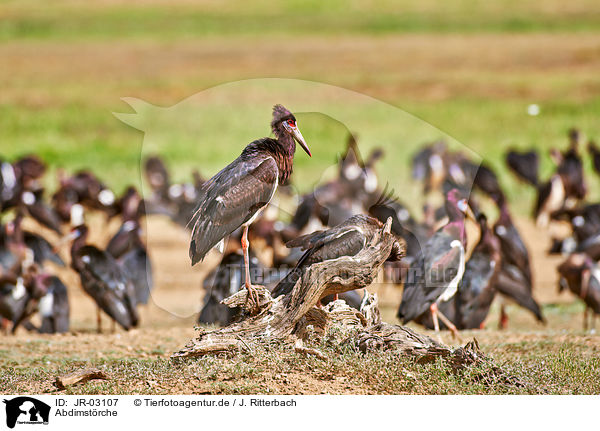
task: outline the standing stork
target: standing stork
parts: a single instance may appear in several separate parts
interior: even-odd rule
[[[293,159],[297,141],[310,157],[310,151],[296,124],[296,119],[292,113],[280,104],[273,107],[273,116],[271,127],[276,139],[266,137],[252,142],[244,149],[239,157],[209,180],[205,182],[200,190],[200,200],[190,222],[193,227],[189,251],[190,257],[193,265],[203,259],[209,250],[218,245],[221,249],[225,237],[243,225],[241,244],[243,250],[245,270],[245,286],[248,291],[248,298],[258,304],[257,294],[250,281],[248,251],[248,227],[271,200],[279,183],[286,181],[292,172]]]
[[[139,318],[138,314],[135,288],[114,258],[108,252],[86,244],[88,229],[84,223],[75,228],[67,238],[73,240],[71,248],[71,266],[79,274],[84,291],[93,298],[97,306],[97,331],[101,333],[101,320],[100,309],[107,313],[111,318],[122,326],[126,331],[138,325]]]
[[[450,300],[456,293],[465,271],[465,255],[466,245],[465,215],[474,220],[474,216],[466,200],[461,197],[457,189],[451,189],[446,196],[445,208],[449,218],[449,222],[435,233],[424,246],[420,254],[411,266],[406,280],[401,303],[396,316],[404,323],[414,320],[429,310],[431,314],[436,332],[439,331],[438,316],[452,332],[457,337],[457,330],[454,324],[438,310],[438,303]]]

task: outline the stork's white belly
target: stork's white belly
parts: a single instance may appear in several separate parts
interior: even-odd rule
[[[270,197],[266,204],[258,210],[256,212],[247,222],[242,225],[244,226],[248,226],[253,223],[256,219],[269,204],[273,197],[278,186],[278,178],[276,178],[275,185],[272,192]]]
[[[54,301],[53,294],[46,294],[46,295],[42,297],[39,301],[39,311],[42,316],[47,317],[51,316],[53,313],[53,303]]]
[[[438,302],[445,302],[451,299],[456,293],[460,282],[464,274],[465,268],[465,255],[464,248],[462,244],[459,240],[455,240],[451,242],[451,248],[460,248],[460,259],[457,274],[451,281],[447,287],[439,298]]]

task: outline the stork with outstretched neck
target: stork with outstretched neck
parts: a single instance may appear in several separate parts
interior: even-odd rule
[[[210,249],[222,243],[225,237],[242,226],[243,230],[241,244],[243,250],[245,269],[245,286],[248,291],[248,298],[258,305],[257,294],[250,281],[248,252],[249,244],[247,236],[248,227],[271,200],[279,184],[287,180],[292,172],[293,159],[297,141],[310,157],[310,151],[297,126],[296,119],[292,113],[281,105],[274,105],[271,127],[276,139],[266,137],[253,141],[244,149],[239,157],[209,180],[204,183],[200,191],[200,200],[191,220],[192,232],[189,253],[193,265],[203,259]]]

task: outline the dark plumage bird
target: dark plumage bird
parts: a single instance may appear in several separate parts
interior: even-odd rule
[[[88,229],[84,224],[74,228],[72,235],[73,241],[71,249],[71,266],[80,276],[82,286],[85,292],[93,298],[99,308],[105,312],[125,329],[128,330],[138,325],[138,314],[135,288],[115,259],[107,252],[86,244]],[[97,317],[98,331],[101,332],[101,324],[100,311],[98,310]]]
[[[532,185],[537,189],[537,198],[534,210],[534,217],[538,226],[546,226],[549,221],[551,213],[562,208],[567,197],[565,188],[564,179],[557,173],[551,176],[549,180],[544,182],[540,182],[539,175],[539,157],[537,151],[532,150],[525,152],[509,151],[506,156],[506,162],[510,170],[512,170],[520,180]],[[559,165],[561,164],[562,156],[556,151],[556,160]]]
[[[14,334],[19,325],[28,319],[37,309],[39,300],[46,294],[46,286],[44,282],[44,274],[39,274],[37,265],[30,264],[24,269],[24,273],[18,276],[13,273],[5,273],[0,276],[0,316],[10,321],[12,324],[11,332]]]
[[[438,310],[438,302],[448,301],[454,296],[463,277],[465,266],[466,235],[465,226],[465,215],[473,217],[466,199],[461,198],[458,190],[454,189],[447,193],[445,206],[449,221],[446,225],[439,229],[425,244],[421,253],[411,266],[405,283],[402,300],[397,315],[404,324],[415,319],[429,310],[432,316],[435,329],[439,330],[438,315],[446,325],[456,334],[456,327],[442,314]]]
[[[569,149],[562,154],[562,160],[558,167],[557,172],[563,180],[565,188],[566,198],[570,198],[578,200],[584,199],[587,193],[587,188],[583,174],[583,163],[578,150],[578,137],[574,139],[571,135],[571,143]]]
[[[595,172],[599,174],[600,174],[600,149],[594,141],[589,141],[588,144],[588,151],[590,154],[592,158],[592,166]]]
[[[505,197],[495,173],[489,166],[483,165],[478,166],[467,160],[462,164],[470,164],[475,172],[473,179],[473,183],[474,187],[480,190],[491,198],[496,201],[504,201]]]
[[[294,269],[290,271],[272,291],[272,296],[276,297],[290,293],[295,284],[307,268],[314,264],[344,256],[353,256],[363,249],[373,236],[383,228],[383,223],[372,217],[364,215],[354,215],[334,228],[314,232],[297,238],[287,243],[287,247],[299,247],[303,250],[306,250]],[[395,261],[399,260],[404,256],[405,246],[402,240],[398,239],[394,244],[388,260]],[[324,296],[329,295],[326,291]]]
[[[592,314],[592,322],[595,323],[595,315],[600,313],[600,267],[588,256],[582,253],[573,253],[557,268],[560,276],[559,287],[559,292],[568,289],[584,301],[585,305],[584,320],[584,330],[588,330],[588,311],[591,310]]]
[[[310,152],[297,126],[296,119],[293,114],[281,105],[274,105],[271,127],[276,139],[264,138],[252,142],[244,149],[239,157],[209,180],[204,183],[200,191],[200,201],[190,222],[193,227],[189,253],[193,265],[202,260],[209,250],[218,244],[226,237],[242,225],[243,231],[241,243],[244,254],[246,275],[245,285],[249,293],[248,297],[257,303],[256,293],[251,283],[249,274],[248,245],[247,237],[248,227],[271,200],[279,184],[285,182],[292,172],[293,159],[297,141],[310,157]]]
[[[142,241],[140,236],[139,229],[130,233],[134,238],[130,250],[121,256],[118,261],[122,268],[124,273],[133,284],[136,294],[136,302],[139,304],[147,304],[151,292],[154,286],[152,265],[148,255],[145,245]]]
[[[439,310],[454,323],[458,329],[474,329],[482,327],[496,294],[495,286],[501,262],[500,247],[499,241],[488,227],[486,215],[480,214],[477,218],[480,228],[480,238],[465,266],[465,271],[457,293],[449,302],[439,302]],[[431,329],[432,325],[430,315],[426,314],[427,318],[420,322]]]
[[[564,209],[554,214],[552,217],[558,220],[567,220],[571,225],[572,231],[572,235],[564,239],[554,239],[550,254],[558,253],[567,254],[574,252],[584,252],[594,260],[600,260],[600,204],[588,204],[586,205],[581,205],[571,209]]]
[[[510,170],[514,172],[518,178],[527,183],[537,187],[539,183],[539,157],[537,152],[533,150],[526,152],[519,152],[512,150],[506,154],[506,162]]]
[[[12,232],[11,236],[14,243],[18,242],[22,248],[29,249],[33,254],[33,259],[35,263],[41,266],[47,261],[52,262],[60,266],[65,266],[65,264],[61,257],[55,252],[53,246],[41,235],[28,231],[22,229],[21,224],[23,219],[23,215],[21,212],[17,212],[15,218],[7,223],[7,228]]]
[[[509,263],[503,262],[495,286],[496,290],[505,298],[530,311],[540,323],[545,323],[545,319],[542,313],[541,308],[535,299],[533,298],[531,289],[528,286],[528,282],[523,273],[519,268]],[[505,304],[501,304],[499,327],[502,329],[506,328],[508,323],[508,316],[505,310]]]
[[[540,227],[547,227],[548,223],[550,222],[551,214],[556,212],[562,209],[566,200],[566,195],[565,186],[562,176],[555,174],[547,181],[538,186],[536,203],[534,210],[534,217],[536,221],[536,225]]]
[[[61,234],[59,218],[55,211],[44,202],[43,197],[44,190],[39,181],[46,169],[45,164],[35,156],[27,156],[18,160],[12,165],[3,162],[0,166],[0,178],[1,182],[0,197],[0,203],[3,211],[14,208],[19,212],[27,213],[40,224]]]
[[[493,227],[494,232],[500,241],[503,262],[514,265],[523,273],[526,280],[528,289],[532,290],[533,282],[529,252],[518,230],[514,224],[512,219],[506,202],[500,203],[500,214]]]
[[[403,261],[411,261],[419,255],[421,251],[421,245],[425,243],[429,235],[428,229],[420,225],[415,221],[406,207],[396,199],[392,197],[383,195],[377,202],[368,209],[368,213],[382,222],[386,221],[388,217],[392,217],[392,224],[391,231],[398,236],[404,239],[406,243],[406,257]]]
[[[15,328],[16,322],[21,320],[26,308],[27,304],[30,300],[30,296],[27,291],[22,279],[13,273],[6,273],[4,270],[0,278],[0,317],[12,323],[13,331]]]
[[[145,178],[152,192],[145,200],[145,211],[149,214],[161,214],[169,216],[173,221],[177,217],[178,209],[177,201],[183,196],[184,186],[177,184],[171,185],[169,172],[163,160],[157,156],[151,156],[146,161],[144,167]],[[189,221],[189,215],[184,224]]]
[[[44,202],[43,195],[44,190],[41,188],[35,191],[24,191],[21,196],[21,201],[18,206],[18,211],[27,213],[41,225],[47,227],[62,236],[61,225],[61,219],[55,210]]]
[[[69,222],[73,205],[80,204],[86,207],[103,211],[110,215],[114,215],[115,194],[106,186],[92,173],[88,171],[81,171],[70,177],[66,177],[63,175],[60,179],[60,187],[52,197],[52,203],[55,210],[63,222]]]
[[[17,178],[15,170],[12,164],[6,161],[0,161],[0,209],[4,210],[10,206],[19,191],[19,185],[17,182]]]
[[[116,259],[121,266],[124,273],[134,286],[136,294],[136,303],[141,304],[147,304],[153,285],[153,275],[151,262],[148,256],[146,247],[142,238],[140,219],[144,212],[144,203],[135,189],[130,187],[118,204],[123,222],[117,233],[111,238],[105,250]]]
[[[140,224],[140,220],[144,212],[144,203],[135,189],[131,186],[120,201],[122,224],[119,229],[109,241],[106,249],[113,257],[118,258],[134,248],[141,241],[140,234],[141,229]]]
[[[65,333],[69,331],[70,320],[70,311],[67,288],[58,277],[45,274],[43,282],[46,287],[46,294],[40,298],[38,307],[41,318],[41,324],[38,330],[41,333]]]
[[[570,144],[568,149],[562,153],[555,150],[552,152],[552,156],[558,166],[556,171],[547,182],[538,186],[538,196],[535,208],[534,215],[536,219],[536,224],[543,227],[547,226],[553,214],[565,207],[570,208],[574,207],[576,202],[584,199],[587,193],[587,188],[583,174],[583,163],[578,151],[579,133],[576,129],[572,129],[569,133]]]
[[[169,195],[170,179],[168,171],[163,161],[157,156],[152,156],[147,159],[144,166],[144,170],[146,178],[156,200],[160,202],[169,202]]]
[[[500,241],[502,262],[495,286],[498,292],[508,299],[529,310],[539,321],[545,322],[539,305],[532,296],[533,282],[529,252],[510,215],[507,205],[503,203],[500,207],[500,215],[494,226],[494,232]],[[506,328],[508,320],[505,310],[505,305],[501,304],[500,328]]]
[[[426,194],[434,190],[439,190],[447,174],[447,168],[445,159],[447,154],[447,147],[445,141],[438,141],[424,148],[414,155],[412,161],[412,174],[413,178],[424,182],[424,191]]]
[[[124,273],[134,286],[136,294],[136,303],[141,304],[147,304],[150,293],[154,285],[152,274],[152,265],[148,256],[148,252],[142,238],[142,230],[140,224],[140,219],[144,212],[144,203],[134,187],[130,187],[119,201],[118,205],[123,223],[117,232],[109,241],[106,250],[121,266]]]
[[[285,240],[290,240],[296,237],[299,233],[305,229],[310,229],[316,221],[318,227],[327,226],[329,221],[329,210],[318,201],[314,193],[310,193],[301,197],[300,202],[295,212],[289,225],[282,232]]]

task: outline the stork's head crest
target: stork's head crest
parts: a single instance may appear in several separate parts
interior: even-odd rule
[[[273,131],[277,136],[280,130],[284,130],[297,141],[310,157],[311,153],[301,133],[298,128],[295,116],[282,105],[278,104],[273,107],[273,118],[271,125]]]

